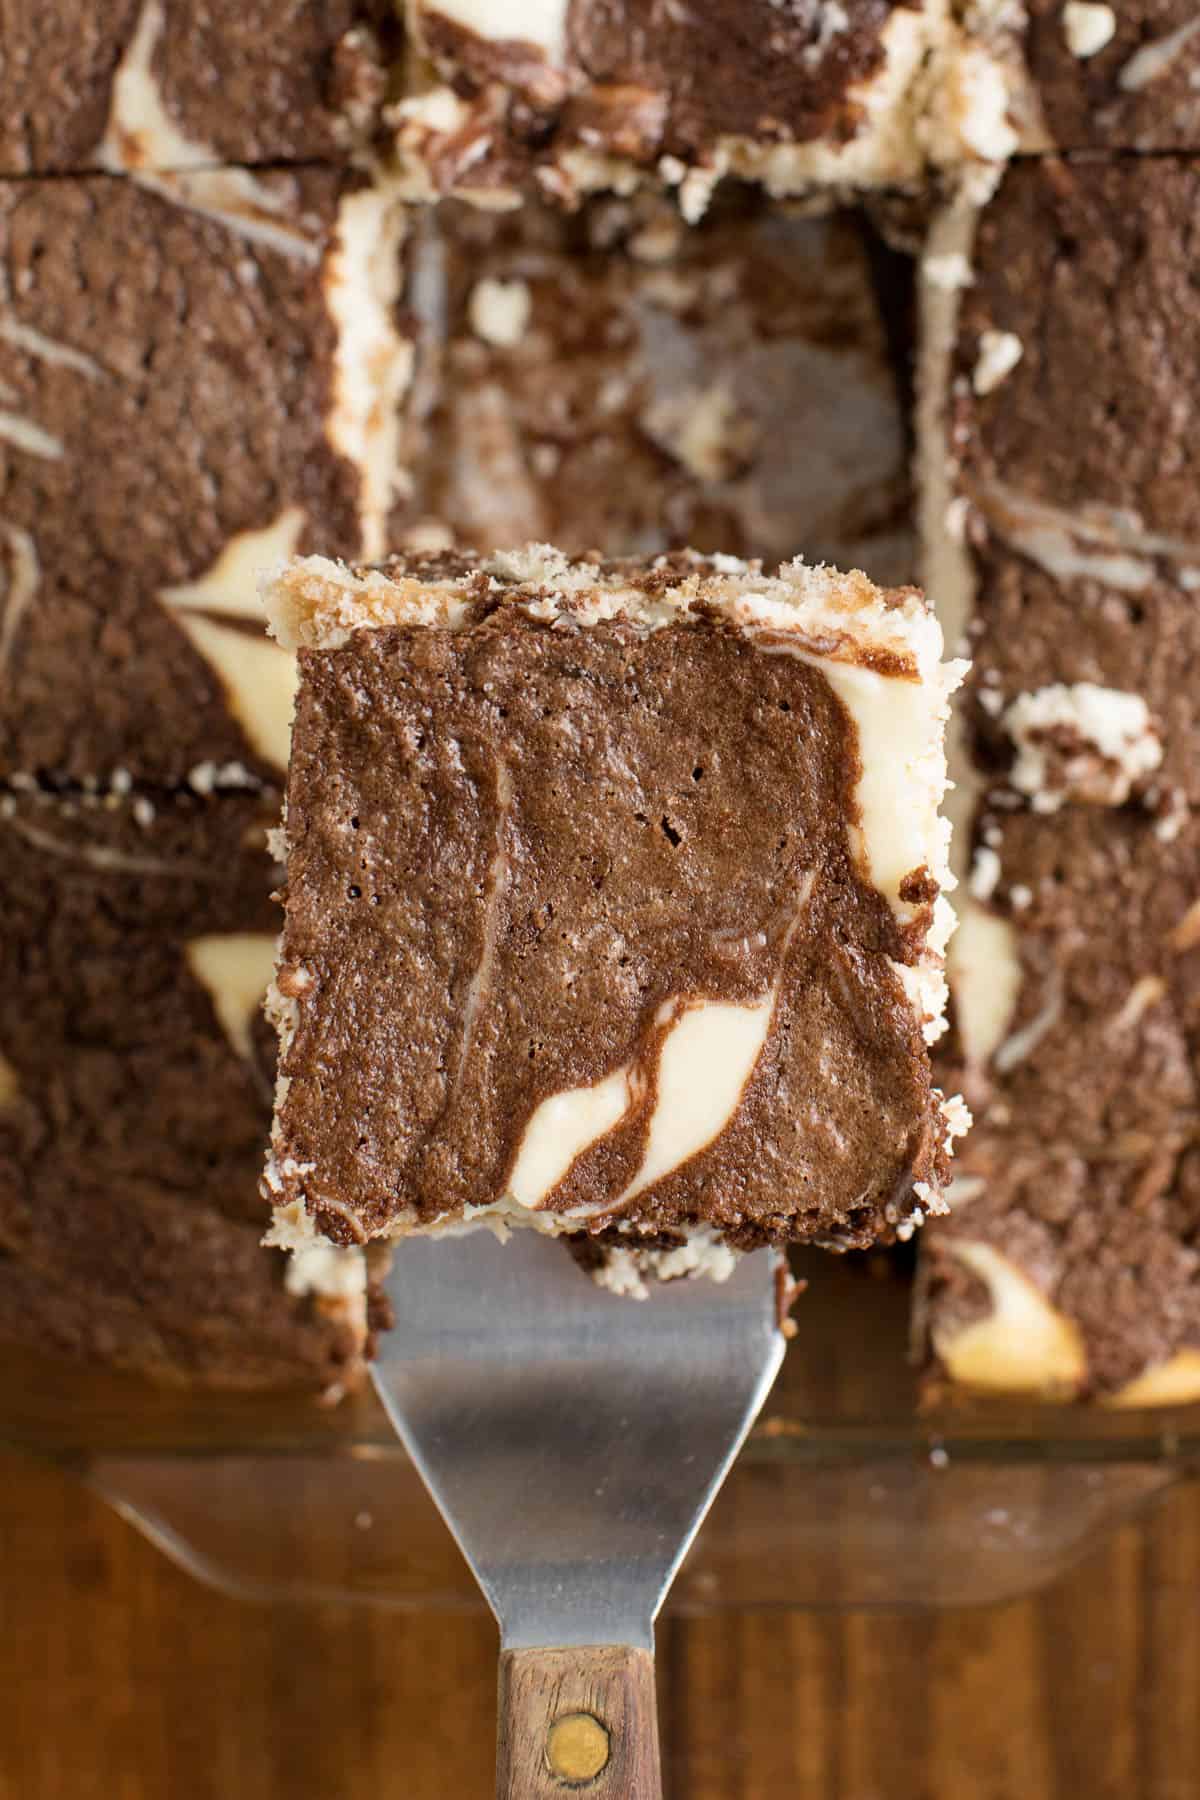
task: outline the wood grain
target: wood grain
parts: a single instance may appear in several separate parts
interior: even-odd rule
[[[643,1649],[604,1647],[510,1651],[501,1656],[498,1687],[497,1800],[560,1800],[585,1786],[590,1800],[661,1800],[662,1793],[653,1658]]]
[[[69,1478],[43,1468],[0,1458],[0,1800],[431,1800],[486,1800],[493,1791],[496,1638],[484,1613],[414,1617],[335,1608],[258,1609],[200,1588]],[[1143,1520],[1116,1533],[1065,1580],[1038,1597],[998,1609],[922,1616],[775,1613],[667,1620],[660,1632],[659,1673],[666,1792],[676,1800],[1078,1800],[1195,1800],[1200,1783],[1200,1491],[1180,1488]]]

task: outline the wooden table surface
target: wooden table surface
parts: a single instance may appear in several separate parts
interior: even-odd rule
[[[89,1494],[55,1471],[0,1458],[0,1800],[487,1800],[493,1732],[494,1632],[484,1615],[391,1617],[339,1609],[253,1608],[196,1585]],[[1178,1489],[1042,1596],[998,1608],[937,1616],[738,1614],[666,1622],[660,1636],[660,1687],[668,1793],[681,1800],[1085,1800],[1195,1800],[1200,1793],[1200,1488]]]

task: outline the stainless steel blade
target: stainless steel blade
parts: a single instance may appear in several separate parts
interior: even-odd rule
[[[651,1645],[654,1618],[680,1562],[777,1374],[784,1347],[776,1316],[774,1257],[767,1251],[745,1257],[728,1283],[676,1280],[642,1303],[601,1290],[578,1269],[561,1244],[524,1230],[503,1246],[487,1231],[459,1237],[408,1240],[398,1245],[387,1285],[398,1323],[383,1340],[373,1379],[390,1417],[469,1562],[500,1624],[504,1646]]]

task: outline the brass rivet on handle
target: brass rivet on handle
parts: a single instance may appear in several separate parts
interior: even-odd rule
[[[590,1713],[563,1714],[551,1724],[547,1733],[545,1752],[548,1769],[561,1781],[573,1784],[585,1783],[595,1779],[608,1764],[610,1753],[610,1738],[606,1727]]]

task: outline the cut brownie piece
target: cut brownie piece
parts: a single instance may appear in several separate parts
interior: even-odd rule
[[[383,550],[398,475],[399,403],[412,352],[394,325],[403,212],[387,193],[325,171],[255,174],[211,170],[203,197],[151,193],[121,178],[0,182],[0,771],[107,780],[117,770],[155,784],[278,781],[285,762],[295,671],[263,634],[254,590],[258,571],[307,542],[371,556]]]
[[[305,1389],[332,1403],[363,1383],[364,1334],[357,1318],[362,1299],[346,1304],[333,1292],[305,1299],[303,1289],[290,1290],[286,1257],[262,1247],[261,1228],[238,1223],[204,1210],[180,1207],[162,1194],[121,1193],[102,1182],[81,1187],[72,1194],[72,1207],[54,1209],[51,1223],[62,1235],[49,1268],[31,1260],[26,1246],[11,1254],[0,1242],[0,1339],[29,1348],[129,1370],[157,1382],[228,1390]],[[10,1178],[0,1159],[0,1183]]]
[[[1200,836],[1193,823],[1165,845],[1143,811],[1069,803],[1055,816],[985,809],[978,824],[1000,874],[988,905],[1016,974],[1005,1003],[993,1011],[996,1040],[985,1065],[966,1076],[976,1122],[950,1191],[951,1213],[923,1237],[923,1327],[942,1372],[971,1387],[1031,1390],[1059,1398],[1094,1392],[1132,1404],[1200,1395],[1200,1063]],[[976,1009],[976,1053],[995,1037],[981,1030]]]
[[[803,1240],[857,1248],[940,1209],[949,1145],[964,1116],[931,1085],[927,1045],[940,1031],[947,927],[942,728],[959,667],[940,664],[941,633],[915,590],[881,593],[864,578],[790,564],[774,578],[726,556],[580,565],[537,547],[476,563],[448,554],[355,573],[320,559],[299,559],[268,590],[268,609],[283,644],[300,647],[301,682],[287,795],[287,913],[275,1002],[283,1049],[267,1190],[276,1204],[275,1241],[352,1243],[485,1219],[668,1249]]]
[[[338,1386],[355,1377],[366,1342],[366,1295],[361,1253],[331,1253],[293,1268],[257,1250],[265,1219],[257,1189],[274,1072],[273,1041],[260,1012],[273,962],[275,922],[269,893],[277,872],[265,848],[263,802],[238,795],[207,802],[190,797],[26,793],[0,801],[4,932],[0,948],[0,1288],[0,1329],[41,1318],[42,1342],[108,1352],[116,1360],[240,1386],[281,1377],[285,1346],[297,1354],[294,1374]]]
[[[421,548],[463,545],[482,552],[527,540],[551,540],[568,554],[646,555],[684,543],[778,562],[795,554],[861,569],[886,585],[910,580],[914,569],[903,422],[864,236],[849,217],[798,217],[745,188],[718,198],[699,227],[686,228],[671,203],[652,194],[594,200],[572,216],[530,201],[516,211],[488,212],[451,200],[414,217],[407,251],[409,307],[418,324],[405,460],[410,493],[398,541]]]
[[[943,7],[897,4],[892,0],[807,1],[786,7],[764,0],[682,9],[665,0],[554,0],[535,9],[481,5],[472,0],[409,0],[407,12],[416,51],[409,96],[394,109],[398,148],[414,193],[512,191],[535,176],[546,193],[569,204],[594,189],[629,190],[646,176],[676,187],[685,217],[696,220],[725,172],[760,181],[774,194],[910,182],[922,172],[924,153],[917,122],[919,94],[929,52],[945,22]]]
[[[387,55],[395,33],[393,0],[231,0],[75,0],[8,0],[4,13],[4,56],[0,63],[0,174],[68,173],[103,167],[166,170],[337,157],[368,141],[387,85]]]
[[[1005,68],[1010,95],[1009,110],[1023,150],[1190,151],[1200,149],[1200,25],[1190,0],[1026,0],[1022,6],[985,6],[970,0],[962,9],[968,34]]]
[[[253,1171],[261,1151],[274,1073],[271,1033],[259,1014],[272,968],[276,921],[270,895],[279,871],[265,850],[265,802],[253,797],[226,796],[210,807],[191,795],[161,798],[24,794],[0,801],[4,931],[0,952],[0,1050],[19,1077],[20,1092],[43,1102],[39,1116],[59,1121],[48,1155],[104,1164],[117,1185],[140,1178],[242,1219],[261,1217]],[[138,1116],[153,1128],[131,1129]]]
[[[1188,404],[1200,352],[1200,301],[1193,278],[1200,199],[1200,163],[1183,158],[1077,163],[1047,158],[1013,166],[978,224],[969,286],[964,287],[952,366],[952,440],[965,492],[986,507],[984,488],[1005,490],[1088,523],[1115,551],[1136,550],[1139,533],[1159,534],[1200,547],[1200,454]]]
[[[927,319],[922,418],[927,575],[952,636],[967,628],[974,669],[959,725],[958,783],[967,892],[950,958],[958,1059],[977,1123],[951,1194],[953,1213],[925,1240],[921,1326],[943,1372],[970,1385],[1106,1395],[1137,1403],[1200,1394],[1200,1201],[1194,1148],[1200,1133],[1200,941],[1196,666],[1200,655],[1194,592],[1200,553],[1187,402],[1196,385],[1187,345],[1200,334],[1189,269],[1197,171],[1186,161],[1158,157],[1145,162],[1014,167],[981,219],[960,201],[940,221],[922,267]]]

